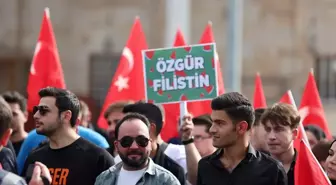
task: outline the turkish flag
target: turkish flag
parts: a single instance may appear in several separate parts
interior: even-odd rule
[[[254,95],[253,104],[255,109],[260,108],[267,108],[266,98],[265,97],[263,88],[261,78],[259,73],[256,74],[255,82],[255,86]]]
[[[300,149],[300,144],[301,140],[304,140],[308,145],[310,148],[309,143],[309,142],[305,131],[302,122],[303,120],[301,119],[298,130],[298,134],[297,137],[294,141],[294,146],[299,153]],[[294,106],[297,111],[297,107],[293,96],[291,90],[288,90],[281,98],[279,102],[284,103],[286,103]]]
[[[299,145],[300,151],[301,152],[298,152],[297,160],[295,166],[294,173],[294,177],[295,185],[332,185],[322,168],[312,152],[309,148],[307,143],[302,140],[301,140]]]
[[[314,76],[313,71],[310,71],[302,97],[300,106],[299,110],[301,115],[305,115],[303,116],[302,117],[303,121],[303,125],[312,124],[319,126],[325,133],[328,139],[331,139],[332,137],[325,115],[322,103],[319,94],[316,84]]]
[[[142,56],[141,51],[147,49],[147,45],[144,33],[141,25],[140,20],[137,16],[133,25],[129,38],[125,47],[123,50],[121,58],[118,67],[114,76],[107,95],[101,112],[97,123],[99,127],[107,129],[108,125],[103,115],[106,110],[110,104],[117,101],[130,100],[137,101],[145,99],[145,89],[143,79],[144,78],[143,71]]]
[[[55,38],[53,30],[50,19],[49,9],[47,7],[44,11],[44,13],[40,33],[36,47],[30,70],[28,83],[27,87],[28,99],[28,110],[32,111],[34,106],[38,105],[40,98],[38,94],[39,90],[48,86],[60,88],[66,88],[63,72],[59,56]]]
[[[162,139],[165,141],[167,141],[172,138],[178,136],[178,120],[180,112],[180,110],[179,103],[173,103],[169,104],[163,104],[163,106],[165,110],[165,124],[162,129],[161,134]],[[186,43],[183,34],[180,29],[178,29],[175,36],[174,47],[182,46],[186,45]]]
[[[206,100],[204,101],[197,101],[189,102],[187,103],[188,111],[189,112],[194,116],[198,116],[204,114],[211,114],[211,100]],[[214,64],[216,63],[217,78],[217,82],[218,86],[217,86],[219,94],[223,94],[224,92],[224,84],[221,69],[217,51],[215,51],[215,57],[213,63]],[[210,43],[214,43],[215,41],[212,29],[212,24],[213,23],[209,22],[206,27],[202,35],[199,43],[202,44]]]

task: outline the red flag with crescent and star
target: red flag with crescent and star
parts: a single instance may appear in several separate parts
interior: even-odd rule
[[[141,20],[137,17],[134,23],[128,40],[126,45],[123,50],[121,58],[115,74],[113,78],[101,112],[97,123],[99,127],[106,129],[109,126],[103,116],[105,111],[111,103],[119,101],[131,100],[136,101],[145,99],[145,92],[143,80],[144,77],[143,72],[142,56],[141,51],[147,49],[147,45],[140,21]]]
[[[29,78],[27,87],[28,99],[28,110],[32,111],[33,107],[39,103],[40,98],[38,94],[39,90],[48,86],[66,89],[62,67],[59,56],[55,38],[53,30],[50,19],[49,8],[45,8],[40,33],[36,46],[34,55],[30,69]]]

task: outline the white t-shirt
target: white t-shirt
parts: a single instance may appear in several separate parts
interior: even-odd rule
[[[146,169],[146,168],[140,170],[134,171],[128,171],[126,170],[122,167],[118,177],[117,180],[117,185],[136,185],[136,184],[140,179],[143,175]]]
[[[169,144],[168,145],[164,153],[169,157],[175,161],[177,163],[184,169],[185,173],[187,173],[186,155],[185,151],[185,147],[183,145]],[[114,160],[116,164],[122,161],[119,155],[118,155],[116,156],[115,156]]]
[[[187,173],[186,155],[185,149],[184,145],[168,144],[168,145],[164,153],[169,157],[175,161],[177,163],[184,169],[185,173]]]

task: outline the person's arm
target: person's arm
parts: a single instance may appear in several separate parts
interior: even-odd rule
[[[101,174],[103,172],[108,169],[115,164],[113,157],[106,151],[103,149],[102,148],[101,154],[99,156],[97,163],[97,176]]]
[[[186,158],[187,164],[187,168],[188,174],[187,172],[188,181],[192,184],[196,184],[197,182],[197,175],[198,171],[197,168],[199,160],[200,162],[201,157],[194,143],[192,142],[190,143],[185,145]],[[182,141],[182,142],[185,141],[192,139],[192,131],[194,127],[194,125],[192,121],[192,117],[189,113],[189,115],[186,115],[183,120],[184,120],[181,131],[182,131],[182,137],[181,135]]]

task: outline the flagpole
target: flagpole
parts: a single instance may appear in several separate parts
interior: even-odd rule
[[[242,74],[242,54],[243,44],[242,46],[243,38],[243,11],[244,5],[243,0],[229,0],[229,19],[228,24],[229,22],[228,31],[228,49],[226,65],[225,70],[225,87],[227,91],[236,91],[241,92]]]
[[[184,36],[186,42],[189,43],[190,39],[190,6],[190,0],[165,0],[166,4],[165,6],[166,10],[165,18],[165,39],[164,43],[165,47],[172,47],[173,43],[175,39],[175,34],[178,28],[180,28]]]

